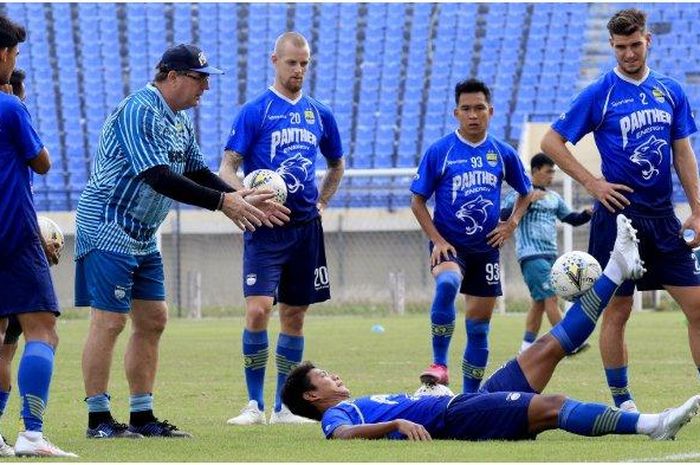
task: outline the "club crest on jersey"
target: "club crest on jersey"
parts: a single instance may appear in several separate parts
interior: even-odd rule
[[[634,153],[629,157],[630,161],[642,167],[642,171],[641,172],[643,179],[648,180],[659,172],[658,168],[663,160],[663,155],[660,149],[667,144],[667,142],[652,135],[646,142],[636,147]]]
[[[660,103],[664,103],[665,101],[664,93],[659,89],[655,87],[652,89],[652,93],[656,101]]]
[[[300,153],[298,153],[293,156],[284,160],[276,171],[282,176],[286,183],[288,192],[293,193],[304,189],[304,183],[308,177],[312,162],[306,158]]]
[[[465,233],[468,235],[472,235],[479,231],[483,230],[483,225],[488,217],[487,208],[493,205],[492,201],[483,198],[480,194],[478,197],[469,201],[462,205],[456,214],[457,218],[466,223]]]
[[[117,285],[114,290],[114,296],[117,300],[121,300],[125,298],[127,289],[123,286]]]
[[[488,151],[486,154],[486,160],[488,164],[492,167],[496,166],[498,162],[498,155],[497,153],[492,151]]]
[[[315,116],[313,111],[309,109],[308,109],[304,111],[304,115],[306,123],[310,125],[314,124],[315,122]]]

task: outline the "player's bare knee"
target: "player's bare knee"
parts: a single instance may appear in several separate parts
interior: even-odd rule
[[[300,334],[303,329],[304,320],[306,313],[306,307],[287,307],[283,309],[280,309],[280,318],[282,330],[287,334]]]
[[[262,305],[257,304],[247,305],[246,312],[246,323],[248,328],[266,328],[268,319],[272,309]]]
[[[112,337],[118,336],[124,329],[126,324],[127,318],[126,314],[120,314],[104,313],[104,317],[94,318],[91,324],[99,333],[105,333]]]

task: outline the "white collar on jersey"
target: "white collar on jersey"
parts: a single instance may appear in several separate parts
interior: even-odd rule
[[[173,111],[165,100],[161,93],[159,89],[152,84],[150,82],[146,87],[157,95],[161,101],[164,107],[172,119],[175,120],[176,118],[176,113],[174,112]]]
[[[488,132],[486,133],[484,138],[480,141],[476,143],[473,143],[466,139],[460,134],[458,129],[456,129],[455,132],[456,136],[464,143],[474,148],[478,147],[486,141],[488,137]]]
[[[638,86],[642,84],[648,77],[651,71],[649,67],[646,68],[644,75],[641,80],[635,80],[625,75],[621,72],[617,66],[613,70],[618,77],[623,80],[634,85]]]
[[[298,97],[294,100],[292,100],[282,94],[278,91],[271,85],[269,88],[270,92],[271,91],[275,94],[280,98],[284,100],[293,105],[297,104],[301,99],[303,95],[303,91],[300,91],[300,93]]]

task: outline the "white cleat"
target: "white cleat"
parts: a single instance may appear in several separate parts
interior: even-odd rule
[[[14,457],[15,453],[13,447],[7,443],[4,437],[5,436],[0,435],[0,457]]]
[[[611,255],[610,259],[615,261],[619,265],[623,279],[638,279],[646,272],[639,254],[638,246],[639,242],[636,235],[636,230],[629,219],[620,213],[616,218],[617,224],[617,235]]]
[[[674,440],[678,431],[696,415],[700,406],[700,394],[692,397],[679,407],[669,409],[660,414],[660,418],[658,426],[648,435],[655,440]]]
[[[232,425],[246,426],[258,424],[266,424],[265,412],[259,409],[257,401],[251,399],[245,408],[242,409],[240,414],[227,420],[227,424]]]
[[[29,432],[19,432],[14,448],[16,457],[55,457],[78,458],[76,454],[62,450],[53,444],[45,437],[41,433]]]
[[[314,420],[310,419],[300,416],[294,415],[283,403],[280,412],[273,412],[270,418],[270,424],[299,424],[318,423]]]
[[[639,411],[634,401],[630,399],[620,404],[619,409],[620,410],[627,413],[639,413]]]

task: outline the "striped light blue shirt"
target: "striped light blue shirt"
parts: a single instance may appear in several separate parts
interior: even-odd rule
[[[544,197],[530,205],[515,231],[516,249],[516,255],[519,262],[528,257],[541,256],[555,256],[558,254],[556,220],[561,220],[573,212],[559,194],[548,189]],[[504,209],[513,209],[517,193],[512,190],[506,197],[503,205]]]
[[[206,167],[195,137],[193,125],[185,112],[172,112],[157,88],[149,84],[121,102],[104,123],[91,173],[78,205],[76,219],[76,243],[75,258],[79,259],[93,249],[135,255],[145,255],[157,251],[155,233],[166,217],[171,205],[172,200],[156,192],[138,176],[154,166],[167,165],[174,172],[181,175],[187,172],[197,171]]]

